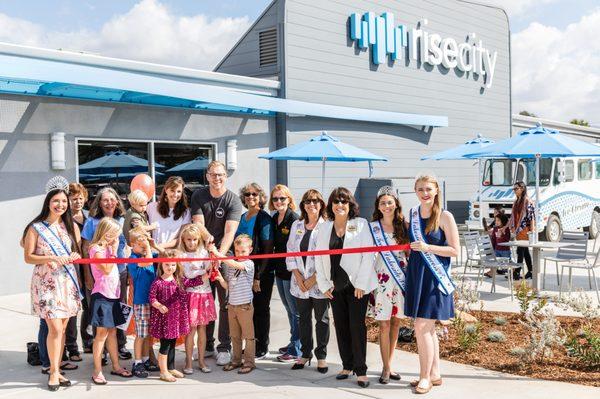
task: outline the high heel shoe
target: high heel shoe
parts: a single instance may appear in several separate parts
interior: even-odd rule
[[[66,379],[61,379],[63,380],[59,380],[59,385],[62,387],[70,387],[72,384],[70,380]]]
[[[384,376],[386,373],[382,371],[382,373],[379,379],[379,383],[382,384],[389,384],[391,376],[391,373],[387,373],[387,377],[384,377]]]
[[[317,371],[322,374],[326,374],[328,371],[328,366],[321,366],[317,365]]]
[[[310,366],[312,359],[313,358],[307,358],[309,359],[304,358],[300,358],[305,361],[302,363],[298,362],[294,363],[291,369],[292,370],[299,370],[304,368],[306,364],[307,365]]]
[[[49,391],[54,392],[58,390],[60,386],[60,382],[59,384],[50,384],[49,379],[50,381],[50,377],[49,375],[47,386]]]
[[[351,373],[340,373],[335,376],[336,380],[343,380],[348,379],[351,374],[354,374],[354,372],[349,372]]]
[[[359,386],[363,388],[367,388],[370,384],[370,381],[368,380],[365,381],[359,380],[357,382]]]

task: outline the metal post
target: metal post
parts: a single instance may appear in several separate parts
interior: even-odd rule
[[[478,160],[478,191],[479,213],[479,223],[482,228],[483,228],[483,216],[482,197],[482,185],[481,187],[482,179],[482,160],[480,157]]]
[[[324,198],[327,198],[325,191],[324,193],[325,179],[325,166],[326,158],[323,158],[322,161],[322,188],[321,193]]]

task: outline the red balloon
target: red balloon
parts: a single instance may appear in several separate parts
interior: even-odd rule
[[[151,177],[145,174],[137,174],[132,180],[130,186],[130,191],[138,190],[142,190],[148,197],[151,201],[155,191],[155,185]]]

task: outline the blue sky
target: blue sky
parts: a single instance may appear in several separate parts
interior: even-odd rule
[[[267,0],[30,0],[24,1],[0,0],[0,41],[33,46],[81,51],[107,56],[211,70],[248,28],[271,1]],[[543,117],[564,121],[573,118],[584,118],[600,126],[600,5],[600,0],[477,0],[504,7],[509,14],[512,34],[512,69],[513,111],[527,110]]]

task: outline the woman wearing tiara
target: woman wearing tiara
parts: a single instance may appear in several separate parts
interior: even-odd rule
[[[47,193],[40,214],[29,223],[23,232],[24,259],[26,263],[35,265],[31,282],[31,300],[33,313],[43,319],[48,326],[47,347],[50,363],[48,382],[48,390],[55,391],[61,386],[71,386],[70,381],[60,374],[60,366],[65,340],[65,331],[70,317],[76,316],[80,308],[80,291],[75,268],[72,262],[80,257],[80,233],[71,216],[68,194],[68,181],[60,176],[50,180],[46,188]]]
[[[439,185],[435,177],[425,175],[417,177],[414,187],[420,205],[410,210],[409,230],[411,250],[407,268],[404,310],[406,316],[414,318],[415,332],[419,356],[420,370],[419,379],[411,382],[416,393],[423,394],[429,392],[433,386],[440,386],[442,382],[439,366],[439,344],[435,328],[435,320],[448,320],[454,316],[453,292],[454,287],[450,277],[450,259],[458,254],[459,246],[459,239],[457,227],[452,214],[443,210]]]
[[[378,284],[377,288],[370,297],[370,305],[367,314],[379,322],[379,340],[383,366],[382,372],[379,382],[387,385],[391,379],[400,380],[400,374],[391,372],[391,365],[398,337],[401,317],[404,317],[404,298],[406,258],[407,254],[403,251],[385,251],[378,254],[375,267],[378,279]],[[381,246],[404,244],[409,243],[407,225],[395,190],[389,186],[384,186],[379,190],[375,201],[372,221],[369,226],[376,246]]]

